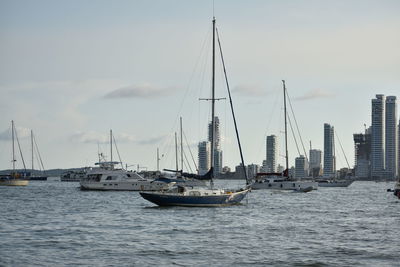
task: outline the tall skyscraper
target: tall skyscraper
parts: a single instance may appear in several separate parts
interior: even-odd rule
[[[309,165],[310,171],[310,175],[313,177],[317,177],[321,175],[322,169],[322,151],[317,149],[310,149],[309,154],[310,152],[310,161]]]
[[[266,141],[266,162],[267,172],[276,172],[277,156],[278,151],[277,146],[277,136],[273,135],[269,135],[271,136],[267,136]]]
[[[370,166],[371,144],[371,128],[367,129],[363,135],[362,133],[353,135],[355,147],[355,175],[356,177],[369,178],[370,176]]]
[[[323,176],[328,178],[333,177],[334,177],[336,169],[335,158],[334,153],[335,155],[334,131],[334,127],[329,124],[325,123],[324,126],[324,157]]]
[[[371,131],[371,173],[372,177],[380,178],[383,176],[385,169],[385,147],[386,149],[385,140],[385,96],[381,94],[377,94],[375,99],[372,99],[372,112],[371,116],[372,122]]]
[[[211,156],[210,149],[211,151],[210,142],[206,141],[202,141],[204,142],[200,142],[198,146],[198,161],[199,175],[203,175],[203,174],[207,173],[211,166],[211,161],[210,154]]]
[[[220,126],[219,117],[215,116],[214,119],[215,125],[214,135],[215,145],[215,149],[218,150],[220,149]],[[212,124],[213,123],[209,122],[208,127],[208,141],[211,142]]]
[[[397,113],[397,101],[396,96],[389,96],[386,98],[385,127],[385,172],[388,177],[396,177],[398,172],[398,136]]]
[[[307,174],[308,172],[306,164],[306,159],[303,155],[299,155],[301,156],[295,158],[295,178],[299,179],[304,178],[308,176]]]
[[[223,157],[223,154],[221,150],[220,133],[220,124],[219,119],[216,115],[214,118],[215,125],[214,123],[214,149],[213,153],[214,157],[214,175],[216,176],[220,173],[222,173],[223,161],[222,162]],[[208,126],[208,141],[211,142],[212,134],[212,123],[210,122]]]

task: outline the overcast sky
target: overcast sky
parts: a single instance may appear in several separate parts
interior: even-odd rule
[[[206,138],[210,109],[208,102],[198,99],[210,97],[211,71],[211,22],[213,14],[213,1],[81,1],[41,1],[0,0],[0,169],[11,168],[10,123],[15,121],[26,163],[30,166],[29,130],[33,129],[46,168],[63,168],[87,166],[97,161],[98,148],[108,156],[108,132],[113,129],[122,161],[129,165],[138,164],[155,170],[157,146],[163,155],[160,168],[174,168],[174,155],[173,136],[179,125],[179,116],[183,117],[184,132],[197,160],[197,143]],[[371,125],[371,99],[377,94],[400,95],[400,1],[228,1],[216,0],[214,10],[221,39],[246,162],[260,164],[265,158],[265,136],[272,134],[282,136],[283,125],[281,80],[285,79],[302,138],[307,151],[311,139],[313,148],[323,149],[323,125],[326,121],[334,126],[350,164],[354,166],[354,146],[352,134],[364,131],[364,124]],[[221,122],[225,165],[233,167],[240,162],[227,100],[217,102],[217,112]],[[217,62],[217,97],[227,97],[221,67]],[[289,150],[292,166],[298,153],[290,133]],[[337,144],[338,167],[347,166],[345,159]],[[16,166],[22,167],[20,159]]]

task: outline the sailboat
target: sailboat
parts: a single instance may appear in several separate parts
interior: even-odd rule
[[[14,121],[11,121],[12,141],[12,156],[13,170],[10,174],[6,175],[1,175],[0,178],[0,186],[24,186],[28,185],[29,181],[26,177],[27,174],[24,160],[23,159],[21,149],[19,143],[19,142],[14,124]],[[16,137],[20,154],[24,165],[25,172],[19,173],[16,172],[15,165],[16,161],[15,152],[15,137]]]
[[[157,192],[147,192],[143,191],[139,194],[145,199],[160,206],[177,206],[202,207],[225,206],[239,204],[244,198],[250,190],[246,171],[244,170],[246,181],[246,187],[238,190],[230,190],[214,188],[213,180],[214,172],[214,157],[211,156],[211,167],[207,174],[211,178],[210,183],[210,187],[191,187],[183,185],[183,186],[172,183],[168,189]],[[212,129],[215,129],[215,84],[215,36],[217,32],[215,24],[216,22],[215,16],[212,21],[213,28],[212,49],[212,90],[211,103]],[[244,163],[235,116],[234,115],[232,100],[229,88],[220,40],[218,37],[218,42],[222,63],[224,69],[225,79],[228,91],[238,144],[242,162],[244,167]],[[214,131],[211,131],[211,152],[213,156],[214,146],[215,148],[215,140]]]
[[[285,132],[284,130],[285,138],[285,150],[286,170],[281,173],[258,173],[252,186],[253,189],[266,189],[285,190],[289,190],[299,192],[307,192],[318,189],[318,183],[313,181],[304,181],[291,179],[289,176],[288,151],[287,130],[287,122],[286,99],[286,89],[285,82],[286,81],[282,80],[283,85],[284,103],[284,110]]]
[[[191,173],[185,172],[183,171],[184,167],[183,137],[182,118],[180,116],[180,152],[181,164],[181,168],[179,171],[178,162],[178,147],[177,136],[175,132],[175,150],[176,168],[175,170],[169,169],[163,169],[163,173],[159,171],[159,155],[157,149],[157,171],[154,177],[156,181],[161,181],[169,183],[175,182],[177,185],[192,186],[206,186],[205,180],[209,179],[206,177]]]
[[[32,172],[30,178],[28,179],[33,180],[47,180],[47,176],[46,176],[44,167],[42,159],[37,145],[36,140],[33,133],[33,130],[31,130],[31,161],[32,165],[31,168]],[[39,161],[39,167],[41,175],[35,175],[34,172],[34,157],[35,151],[36,151]]]

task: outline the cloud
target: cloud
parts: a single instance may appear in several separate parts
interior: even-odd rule
[[[81,143],[96,144],[101,143],[99,144],[104,144],[109,142],[109,137],[105,134],[95,132],[91,131],[87,132],[82,132],[78,131],[80,132],[75,132],[75,133],[71,135],[69,139],[74,142]]]
[[[142,145],[149,145],[156,144],[163,140],[166,137],[164,136],[159,136],[157,137],[153,137],[146,139],[136,141],[137,144]]]
[[[321,89],[314,89],[307,92],[307,93],[302,96],[296,97],[292,99],[300,101],[306,100],[309,100],[319,98],[328,98],[334,96],[333,94],[327,91],[325,91]]]
[[[177,88],[170,87],[164,88],[160,88],[148,85],[133,85],[129,86],[120,88],[108,93],[103,97],[109,99],[122,98],[156,98],[171,95],[176,89]]]
[[[16,127],[16,133],[19,139],[22,139],[30,137],[30,132],[31,130],[27,128],[20,127]],[[12,139],[11,127],[8,129],[7,129],[0,133],[0,140],[2,140],[7,141]]]
[[[69,139],[74,142],[78,143],[95,144],[108,144],[110,140],[109,134],[103,133],[93,132],[95,131],[81,132],[80,131],[71,135]],[[119,134],[115,134],[114,138],[117,143],[126,143],[131,142],[140,145],[148,145],[155,144],[159,142],[165,138],[165,136],[152,137],[145,139],[139,140],[133,135],[125,133],[121,133]]]
[[[233,88],[232,92],[241,94],[247,96],[252,97],[256,97],[268,95],[270,92],[263,88],[259,86],[249,85],[238,85]]]

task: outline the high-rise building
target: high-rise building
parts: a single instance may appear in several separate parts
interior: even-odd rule
[[[396,96],[389,96],[386,98],[385,127],[385,174],[389,177],[396,177],[398,172],[398,136],[397,113],[397,101]]]
[[[199,175],[203,175],[203,174],[207,173],[211,166],[210,149],[211,151],[210,142],[206,141],[205,141],[198,143],[198,161]]]
[[[399,119],[398,130],[398,172],[397,176],[400,180],[400,121]]]
[[[277,136],[273,135],[269,135],[271,136],[267,136],[266,141],[266,162],[267,172],[276,172],[277,155],[278,151],[277,146]]]
[[[328,178],[333,177],[335,176],[336,166],[334,153],[335,155],[334,131],[334,127],[329,124],[325,123],[324,126],[324,161],[323,172],[323,176]]]
[[[306,164],[306,159],[303,155],[299,155],[301,156],[295,158],[295,173],[294,175],[296,179],[308,177],[307,173],[308,172]]]
[[[371,168],[370,164],[371,148],[371,128],[367,129],[366,129],[364,134],[360,133],[360,134],[353,134],[355,149],[355,175],[356,177],[365,178],[369,178],[370,176],[370,172]]]
[[[309,166],[310,172],[310,176],[315,177],[317,177],[321,175],[322,169],[322,151],[318,149],[310,149],[309,153],[310,161]]]
[[[251,164],[247,166],[247,175],[248,179],[252,179],[252,178],[256,177],[257,173],[261,172],[260,171],[260,166],[256,164]]]
[[[221,150],[220,133],[220,124],[219,119],[216,115],[214,118],[214,153],[213,151],[214,159],[214,175],[216,176],[220,173],[222,173],[223,161],[222,162],[223,156],[222,158],[223,154]],[[211,142],[212,136],[212,123],[210,122],[208,126],[208,141]]]
[[[372,99],[372,110],[371,117],[372,121],[371,132],[371,176],[377,178],[383,177],[385,169],[385,147],[386,149],[385,140],[385,96],[381,94],[377,94],[375,99]]]
[[[219,118],[220,117],[216,116],[214,118],[214,124],[215,122],[214,128],[215,126],[214,135],[214,141],[215,149],[218,150],[220,149],[220,125]],[[212,123],[210,122],[209,121],[208,128],[208,141],[211,142],[212,127]]]

